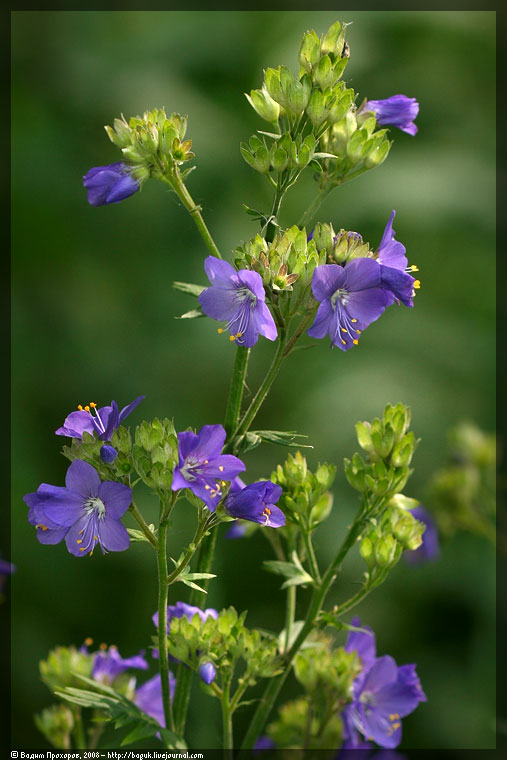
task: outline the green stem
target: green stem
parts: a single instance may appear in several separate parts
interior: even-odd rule
[[[298,223],[298,227],[306,227],[310,223],[323,202],[329,193],[337,186],[329,184],[322,188],[304,213]]]
[[[224,426],[229,437],[238,425],[241,410],[241,406],[246,375],[250,349],[238,345],[236,352],[236,356],[224,420]]]
[[[85,736],[83,723],[81,710],[78,706],[73,710],[74,720],[74,727],[73,731],[76,747],[76,749],[87,749],[87,745]]]
[[[142,516],[134,502],[132,502],[129,508],[129,510],[133,515],[140,527],[145,536],[155,549],[158,549],[158,544],[157,539],[150,529],[145,521]]]
[[[295,618],[296,600],[296,586],[290,586],[287,590],[286,618],[285,627],[285,651],[289,650],[291,630]]]
[[[323,576],[321,584],[314,591],[306,618],[305,623],[285,657],[285,669],[281,674],[271,679],[252,719],[242,744],[242,750],[252,749],[267,719],[282,686],[290,671],[292,661],[301,646],[312,629],[328,591],[337,574],[346,555],[355,542],[360,533],[364,523],[364,513],[362,510],[352,525],[336,556]]]
[[[311,571],[312,576],[319,584],[321,580],[320,573],[312,542],[310,533],[306,530],[303,530],[303,535],[305,546],[307,553]]]
[[[265,378],[254,397],[251,403],[234,433],[233,438],[247,432],[258,411],[265,399],[285,357],[286,334],[286,330],[281,330],[279,340],[277,351],[271,365]]]
[[[168,593],[167,570],[167,521],[161,521],[159,528],[159,543],[157,555],[158,561],[158,581],[159,585],[158,604],[158,637],[159,659],[159,667],[161,678],[163,708],[165,721],[165,725],[174,731],[175,729],[170,697],[168,670],[169,672],[167,637],[167,601]]]
[[[223,737],[223,742],[224,756],[228,758],[232,757],[233,741],[232,712],[230,702],[230,682],[228,679],[224,684],[221,701],[222,711]]]
[[[199,547],[205,532],[205,521],[200,519],[194,537],[181,561],[167,577],[167,584],[168,586],[175,582],[181,573],[191,560]]]
[[[222,258],[220,253],[205,223],[201,213],[201,207],[196,205],[182,179],[177,165],[171,172],[169,177],[162,175],[161,180],[171,187],[178,196],[184,206],[190,214],[203,240],[211,254],[220,259]]]

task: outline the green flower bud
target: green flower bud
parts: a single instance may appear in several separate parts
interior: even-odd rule
[[[397,543],[393,535],[387,535],[380,538],[375,545],[375,558],[376,564],[380,567],[387,568],[392,566],[396,563],[397,559],[396,553]]]
[[[321,44],[321,54],[324,55],[331,53],[338,57],[342,57],[342,53],[344,52],[345,34],[345,29],[346,25],[341,26],[340,22],[336,21],[330,27],[323,37]]]
[[[44,709],[41,713],[34,716],[35,725],[38,729],[55,748],[59,749],[70,750],[71,746],[70,735],[74,728],[74,718],[71,710],[65,704],[57,704]]]
[[[288,165],[289,159],[287,152],[282,148],[277,147],[277,144],[275,143],[271,152],[271,164],[274,170],[278,172],[282,172],[286,169]]]
[[[368,154],[365,159],[365,165],[368,169],[376,167],[383,163],[389,153],[391,145],[392,144],[389,140],[385,139],[379,145],[374,147]]]
[[[369,569],[373,568],[376,563],[376,558],[374,550],[374,543],[377,536],[366,536],[361,540],[360,547],[360,554],[363,559],[366,563]]]
[[[330,55],[324,55],[320,60],[318,65],[314,73],[314,81],[323,91],[332,85],[334,81],[334,76],[333,65],[329,56]]]
[[[394,446],[391,456],[391,462],[394,467],[406,467],[410,464],[415,448],[416,443],[413,432],[409,432],[406,436]]]
[[[309,73],[311,73],[314,67],[318,64],[320,57],[320,41],[318,36],[314,30],[311,30],[304,33],[301,43],[299,54],[299,60],[302,67]]]
[[[320,89],[313,89],[306,111],[308,117],[314,126],[318,126],[326,121],[328,114],[325,104],[325,97]]]
[[[370,423],[366,422],[357,422],[355,426],[357,438],[360,446],[364,450],[370,453],[374,450],[372,441],[371,432],[371,427]]]
[[[249,95],[245,93],[245,95],[253,108],[261,118],[271,123],[278,121],[280,113],[280,106],[270,95],[265,86],[262,89],[252,90]]]

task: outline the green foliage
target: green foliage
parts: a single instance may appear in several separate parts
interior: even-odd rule
[[[90,676],[92,668],[92,657],[88,654],[80,651],[71,645],[70,647],[57,647],[50,652],[47,659],[40,661],[39,666],[42,680],[52,692],[68,687],[77,685],[79,676]]]
[[[235,438],[233,448],[236,454],[240,454],[246,452],[255,448],[263,442],[289,447],[308,448],[314,448],[310,445],[304,444],[295,439],[306,438],[305,434],[299,434],[294,431],[281,431],[259,430],[257,431],[249,431],[242,435]]]
[[[336,234],[331,224],[324,224],[319,222],[315,226],[313,233],[313,237],[318,253],[325,252],[326,262],[344,265],[350,260],[361,257],[373,257],[370,248],[369,243],[363,241],[360,235],[346,231],[342,229]]]
[[[332,495],[329,491],[336,473],[336,467],[327,463],[319,464],[314,474],[308,468],[306,460],[298,450],[295,455],[290,455],[283,465],[278,465],[276,471],[271,474],[271,480],[282,487],[282,494],[279,504],[290,521],[310,531],[317,527],[329,514],[333,503]]]
[[[48,741],[54,748],[69,750],[71,747],[71,741],[70,736],[74,727],[74,717],[72,712],[65,704],[54,704],[34,716],[35,725]]]
[[[156,417],[152,422],[144,422],[136,428],[134,444],[132,450],[132,457],[133,465],[142,480],[151,488],[162,491],[170,491],[173,477],[173,470],[178,457],[178,449],[177,436],[172,420],[166,419],[161,421]]]

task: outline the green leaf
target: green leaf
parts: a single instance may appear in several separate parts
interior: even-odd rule
[[[153,726],[147,724],[143,721],[140,721],[122,740],[120,743],[120,746],[124,746],[133,742],[138,741],[154,736],[157,732]]]
[[[313,448],[313,446],[307,444],[303,444],[297,441],[298,438],[308,438],[308,436],[292,431],[283,431],[261,430],[256,431],[250,431],[254,434],[259,436],[263,441],[283,446],[301,448]]]
[[[186,312],[180,316],[177,316],[174,318],[179,319],[190,319],[203,317],[206,315],[199,309],[193,309],[187,312]]]
[[[127,528],[127,531],[130,537],[131,541],[136,542],[149,542],[148,538],[147,538],[143,532],[132,528]],[[150,525],[148,526],[155,538],[156,536],[154,525]]]
[[[171,286],[176,289],[194,296],[197,298],[206,287],[207,286],[196,285],[198,284],[189,283],[174,281]]]
[[[269,572],[276,574],[281,575],[288,578],[291,578],[300,574],[300,570],[292,563],[275,560],[269,560],[263,562],[264,568]]]

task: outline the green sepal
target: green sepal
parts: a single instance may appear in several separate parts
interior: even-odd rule
[[[171,286],[176,289],[194,296],[197,297],[206,289],[206,286],[196,285],[198,284],[189,283],[174,281]]]

